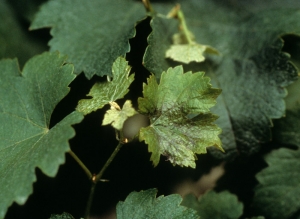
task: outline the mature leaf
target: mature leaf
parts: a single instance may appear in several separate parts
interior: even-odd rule
[[[210,77],[214,86],[222,89],[222,93],[218,99],[218,104],[211,111],[221,117],[216,122],[222,129],[221,139],[226,154],[213,151],[214,155],[223,158],[243,154],[251,154],[258,151],[261,143],[271,140],[270,131],[271,119],[283,117],[285,109],[283,98],[286,94],[285,87],[293,82],[297,77],[297,70],[289,61],[289,56],[281,51],[283,44],[279,37],[286,33],[300,33],[300,15],[297,9],[260,10],[252,12],[242,7],[237,8],[228,1],[215,1],[205,0],[201,1],[193,0],[179,0],[189,29],[195,36],[195,41],[215,47],[223,56],[211,58],[203,64],[194,64],[184,68],[195,71],[203,70]],[[163,38],[153,38],[149,45],[159,45],[163,48],[165,42],[169,42],[170,36]],[[159,78],[163,69],[155,68],[151,65],[144,65]],[[159,4],[157,8],[171,8],[173,4]],[[157,49],[151,53],[162,54],[166,53]],[[159,58],[155,66],[161,66]]]
[[[299,97],[300,89],[300,79],[296,82],[288,87],[288,94],[289,94],[285,100],[286,100],[287,109],[285,117],[279,120],[275,121],[274,122],[273,136],[276,141],[282,144],[291,144],[299,147],[300,145],[300,95]]]
[[[25,29],[19,24],[18,19],[15,14],[11,7],[5,1],[1,0],[0,3],[0,58],[13,58],[18,57],[20,65],[23,66],[28,59],[37,54],[48,49],[43,45],[38,40],[34,40],[30,38],[28,32],[23,30]]]
[[[192,194],[185,196],[182,205],[196,210],[201,219],[212,219],[210,218],[219,219],[238,219],[242,215],[243,211],[243,204],[239,202],[237,196],[234,195],[227,191],[225,191],[218,193],[214,191],[209,191],[202,196],[198,199]]]
[[[151,72],[157,74],[157,72],[162,72],[169,68],[170,64],[169,65],[169,60],[165,59],[165,52],[172,44],[172,36],[177,32],[178,28],[178,22],[173,19],[169,19],[157,16],[154,16],[151,20],[150,24],[152,29],[152,31],[148,38],[148,46],[146,49],[143,59],[143,63],[146,68]],[[159,80],[160,75],[156,77]]]
[[[83,115],[77,112],[73,112],[49,130],[49,125],[51,114],[57,104],[69,91],[68,85],[75,77],[73,70],[73,66],[69,64],[65,64],[66,57],[61,56],[57,53],[46,53],[34,57],[27,62],[21,74],[16,60],[4,60],[0,62],[0,122],[3,126],[0,126],[0,186],[1,190],[0,209],[0,218],[3,218],[8,207],[14,200],[19,204],[24,204],[27,198],[32,192],[32,183],[36,180],[35,173],[35,168],[39,167],[43,172],[49,176],[55,176],[58,170],[59,165],[64,163],[65,157],[64,153],[69,150],[68,140],[75,135],[71,125],[78,123],[83,119]]]
[[[204,72],[199,72],[195,73],[189,72],[183,74],[183,69],[181,65],[175,68],[170,68],[167,72],[163,72],[161,78],[159,86],[153,74],[148,80],[148,85],[144,84],[143,98],[139,98],[138,102],[140,113],[147,114],[150,118],[150,126],[141,129],[139,137],[140,141],[144,140],[148,145],[149,152],[152,152],[151,159],[155,167],[159,163],[160,155],[164,155],[173,165],[188,166],[195,167],[195,154],[206,153],[206,148],[210,146],[215,146],[223,151],[218,135],[222,131],[213,123],[218,117],[210,113],[210,108],[216,104],[215,100],[221,91],[217,89],[212,88],[208,77],[204,77]]]
[[[255,194],[253,203],[257,210],[268,218],[274,219],[289,218],[300,209],[300,204],[299,200],[300,194],[300,171],[299,173],[300,165],[300,149],[294,150],[283,148],[282,149],[276,150],[267,155],[265,159],[269,166],[256,175],[256,177],[259,182],[259,184],[255,190]]]
[[[164,197],[165,196],[160,196],[156,199],[157,189],[149,189],[149,190],[138,192],[133,192],[129,194],[124,202],[119,202],[117,205],[117,219],[129,219],[127,218],[136,219],[141,219],[139,218],[148,219],[180,219],[185,218],[194,219],[198,219],[199,217],[194,210],[181,206],[180,205],[182,199],[179,195],[175,194]]]
[[[113,63],[112,70],[113,80],[103,83],[96,83],[92,88],[87,96],[91,96],[91,99],[84,99],[80,100],[76,109],[80,112],[84,113],[85,115],[102,108],[105,105],[115,101],[118,99],[123,98],[125,94],[129,91],[128,88],[134,79],[134,74],[129,75],[131,68],[128,63],[124,58],[120,57]]]
[[[111,75],[111,66],[118,56],[123,56],[130,50],[129,39],[135,36],[135,24],[145,16],[145,11],[141,2],[129,0],[92,0],[88,1],[74,0],[53,0],[46,3],[37,15],[30,28],[35,29],[46,27],[51,27],[51,33],[53,38],[49,43],[51,52],[57,50],[68,55],[70,62],[74,63],[76,75],[84,71],[87,78],[91,78],[95,74],[99,76]]]
[[[64,212],[63,214],[59,215],[55,214],[57,215],[52,214],[50,218],[51,219],[74,219],[74,218],[71,214]]]
[[[115,129],[120,130],[122,129],[123,125],[127,118],[132,116],[137,113],[133,107],[132,108],[132,104],[130,100],[126,100],[126,101],[124,104],[122,109],[120,109],[120,108],[115,102],[111,103],[111,109],[106,112],[103,120],[102,125],[106,125],[111,124]]]

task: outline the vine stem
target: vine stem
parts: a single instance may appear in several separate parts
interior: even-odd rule
[[[85,213],[85,217],[83,218],[87,219],[89,218],[90,212],[91,207],[93,199],[96,186],[99,181],[101,181],[101,178],[106,170],[113,160],[122,147],[123,145],[122,141],[120,139],[119,143],[104,165],[100,171],[97,175],[92,175],[91,178],[92,184],[88,200]]]
[[[154,13],[153,7],[152,6],[149,0],[142,0],[143,3],[145,8],[147,11],[147,12]]]
[[[70,151],[67,152],[75,159],[75,160],[84,171],[90,180],[91,179],[92,179],[93,176],[89,169],[85,166],[85,165],[79,158],[71,149]]]

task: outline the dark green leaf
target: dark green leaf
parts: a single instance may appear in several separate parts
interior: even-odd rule
[[[271,119],[283,117],[285,110],[285,105],[283,99],[286,94],[285,87],[293,82],[297,77],[297,70],[289,61],[289,55],[281,51],[283,44],[279,37],[286,33],[300,33],[300,15],[297,9],[283,9],[264,11],[250,12],[243,8],[235,8],[235,4],[224,2],[188,0],[179,1],[190,31],[195,35],[195,39],[198,43],[212,46],[220,52],[221,57],[211,57],[203,64],[193,64],[185,67],[185,69],[196,71],[204,71],[211,79],[214,86],[223,90],[217,101],[218,103],[211,111],[220,116],[216,123],[221,127],[223,132],[220,136],[226,154],[213,151],[214,155],[220,157],[233,156],[239,154],[251,154],[258,151],[261,143],[271,140],[270,131]],[[166,34],[165,38],[149,38],[149,45],[169,46],[170,36]],[[166,60],[156,60],[155,67],[151,65],[145,66],[159,78],[161,73],[167,67],[159,68]],[[171,4],[159,4],[157,8],[171,8]],[[165,51],[157,49],[151,53],[163,55]],[[151,27],[159,29],[164,27]]]
[[[209,78],[204,76],[203,72],[194,73],[190,72],[183,73],[182,65],[175,68],[170,68],[167,72],[163,72],[161,78],[159,86],[153,74],[148,80],[148,85],[144,84],[143,93],[144,97],[138,99],[140,113],[148,115],[150,119],[150,126],[141,129],[139,137],[140,141],[144,140],[148,145],[149,152],[152,152],[151,159],[155,167],[159,163],[160,155],[164,155],[173,165],[188,166],[195,168],[195,154],[206,153],[206,148],[210,146],[215,146],[222,151],[221,143],[218,136],[221,130],[213,123],[218,117],[210,113],[210,108],[216,104],[215,100],[221,91],[212,87]]]
[[[210,191],[205,194],[198,199],[193,195],[189,195],[185,196],[182,205],[196,210],[201,219],[238,219],[242,215],[243,211],[243,204],[239,202],[237,196],[232,194],[227,191],[224,191],[220,193],[216,193],[215,191]]]
[[[161,73],[170,67],[169,60],[165,58],[165,53],[172,44],[172,36],[177,32],[178,28],[178,22],[173,19],[169,19],[157,16],[152,18],[150,25],[151,25],[152,31],[148,38],[148,46],[146,49],[143,61],[144,66],[151,72],[156,74],[158,81]]]
[[[58,170],[59,165],[65,162],[65,154],[69,149],[68,140],[73,137],[75,133],[71,126],[81,121],[83,117],[82,113],[73,112],[49,130],[49,126],[51,114],[57,104],[69,91],[68,85],[75,77],[73,70],[73,66],[69,64],[65,64],[66,57],[61,56],[57,53],[46,53],[34,57],[27,62],[21,74],[16,60],[4,60],[0,62],[0,122],[2,125],[0,128],[0,186],[1,190],[0,209],[0,218],[3,218],[8,207],[14,201],[20,204],[24,204],[28,197],[32,192],[32,183],[36,180],[35,171],[36,167],[40,168],[46,175],[54,177]]]
[[[5,1],[1,0],[0,3],[0,58],[13,58],[17,57],[21,66],[23,66],[28,59],[37,54],[48,49],[43,45],[37,40],[33,40],[20,24],[18,19],[14,12]]]
[[[190,219],[198,219],[199,217],[194,210],[181,206],[180,205],[182,198],[178,195],[160,196],[156,199],[157,189],[149,189],[149,190],[138,192],[133,192],[129,194],[124,202],[119,202],[117,205],[117,219],[142,219],[140,218],[147,219],[185,219],[183,218]]]
[[[300,165],[300,150],[294,150],[282,148],[278,150],[271,152],[265,159],[269,166],[256,175],[256,177],[259,182],[259,184],[255,190],[255,194],[253,203],[257,210],[268,218],[273,219],[277,219],[288,218],[298,211],[299,211],[300,207],[299,196],[300,198],[300,171],[299,173]]]
[[[91,96],[91,99],[84,99],[80,100],[76,109],[80,112],[84,113],[85,115],[102,108],[105,105],[115,101],[118,99],[123,98],[125,94],[129,92],[128,88],[134,79],[134,74],[129,75],[131,68],[128,63],[124,58],[120,57],[113,63],[112,70],[113,80],[105,83],[96,83],[92,88],[87,96]]]
[[[46,3],[40,10],[30,28],[35,29],[46,27],[51,27],[51,33],[53,38],[49,43],[51,52],[57,50],[64,54],[68,55],[68,61],[74,63],[76,75],[84,71],[87,78],[91,78],[95,74],[99,76],[111,75],[111,67],[116,58],[124,55],[130,51],[129,39],[135,36],[135,24],[145,16],[145,11],[141,2],[129,0],[92,0],[88,1],[74,0],[54,0]]]
[[[285,117],[279,120],[275,120],[274,122],[273,137],[276,141],[282,144],[291,144],[300,147],[300,95],[299,97],[300,91],[300,80],[297,81],[297,82],[288,87],[288,95],[286,99],[285,98],[286,101],[287,109]]]

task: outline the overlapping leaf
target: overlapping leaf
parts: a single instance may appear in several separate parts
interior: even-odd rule
[[[299,171],[300,167],[300,150],[294,150],[282,148],[278,150],[271,152],[265,159],[269,166],[256,175],[256,177],[259,182],[259,184],[255,191],[254,201],[253,202],[256,209],[268,218],[273,219],[289,218],[300,209],[300,204],[299,200],[300,192],[300,175]]]
[[[124,202],[119,202],[117,205],[117,219],[129,219],[127,218],[136,219],[144,218],[147,219],[171,219],[169,218],[176,219],[188,218],[191,219],[198,219],[199,217],[194,210],[181,206],[180,205],[182,198],[178,195],[160,196],[156,199],[157,189],[149,189],[149,190],[138,192],[133,192],[129,194]]]
[[[161,78],[159,86],[153,74],[148,80],[148,85],[144,84],[143,98],[138,99],[139,110],[143,114],[147,114],[150,118],[150,126],[141,129],[139,136],[140,141],[144,140],[148,145],[149,152],[152,152],[151,159],[155,167],[159,163],[160,155],[164,155],[174,165],[195,167],[195,154],[206,153],[206,148],[210,146],[215,146],[221,150],[221,143],[218,136],[221,131],[213,122],[218,118],[209,112],[210,108],[216,104],[215,100],[221,91],[217,89],[212,88],[208,77],[205,77],[203,72],[192,73],[192,72],[183,73],[182,65],[174,68],[170,68],[167,72],[163,72]]]
[[[39,167],[43,172],[49,176],[55,176],[58,170],[59,165],[65,162],[65,154],[69,149],[68,140],[75,135],[74,131],[71,126],[81,121],[83,117],[81,113],[75,112],[70,114],[57,124],[53,128],[49,129],[50,118],[55,106],[69,91],[68,85],[75,77],[73,70],[73,66],[65,63],[66,57],[62,57],[57,53],[46,53],[34,57],[27,62],[21,74],[18,68],[18,63],[14,60],[4,60],[0,62],[0,140],[0,186],[1,190],[0,209],[0,218],[3,218],[8,207],[14,201],[20,204],[24,204],[28,196],[33,192],[32,183],[36,180],[35,173],[35,168]]]
[[[78,74],[83,71],[87,78],[91,78],[94,74],[101,76],[106,75],[111,75],[111,66],[118,56],[123,56],[130,50],[129,39],[135,36],[135,24],[145,16],[145,11],[141,2],[129,0],[92,0],[88,1],[74,0],[56,0],[52,1],[48,1],[40,10],[30,28],[35,29],[46,27],[52,27],[51,34],[53,38],[49,43],[51,52],[57,50],[64,54],[68,55],[69,61],[73,63],[75,67],[75,73]]]
[[[182,205],[196,210],[201,219],[212,219],[210,218],[219,219],[238,219],[242,215],[243,211],[243,204],[239,202],[237,196],[234,195],[227,191],[225,191],[218,193],[214,191],[209,191],[198,199],[192,194],[185,196]]]
[[[194,64],[184,68],[195,71],[203,70],[211,79],[213,85],[223,90],[219,97],[217,106],[211,110],[220,117],[216,122],[222,129],[221,138],[226,154],[213,151],[214,155],[218,157],[228,157],[240,154],[250,154],[259,150],[261,142],[270,141],[270,133],[271,119],[283,117],[285,108],[283,98],[286,94],[284,87],[293,82],[297,77],[297,70],[289,61],[289,55],[282,52],[283,41],[278,38],[286,33],[300,33],[300,15],[297,9],[282,9],[266,11],[255,11],[251,12],[241,6],[237,11],[234,4],[228,4],[227,0],[222,3],[208,0],[200,1],[192,0],[179,1],[190,31],[195,35],[195,40],[201,44],[210,45],[217,49],[223,56],[211,58],[203,64]],[[144,57],[148,57],[147,52],[152,47],[152,54],[160,53],[161,57],[166,52],[155,49],[154,45],[160,45],[172,39],[167,35],[162,39],[158,37],[148,39],[149,47]],[[144,65],[159,78],[163,70],[151,65]],[[157,4],[158,11],[163,11],[167,8],[171,9],[174,4]],[[153,25],[153,34],[162,28]],[[159,66],[167,61],[161,61],[157,59],[155,65]]]
[[[76,109],[80,112],[87,114],[102,108],[105,105],[115,101],[118,99],[123,98],[125,94],[129,91],[128,88],[134,79],[134,74],[129,75],[131,68],[128,64],[124,58],[120,57],[113,63],[112,70],[113,80],[103,83],[96,83],[91,89],[87,96],[91,96],[91,99],[84,99],[80,100]]]

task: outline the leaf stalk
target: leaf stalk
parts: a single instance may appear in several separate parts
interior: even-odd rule
[[[188,43],[188,44],[192,44],[195,42],[191,39],[190,34],[190,32],[186,24],[185,18],[183,13],[182,10],[179,9],[177,12],[177,16],[181,25],[182,30],[184,34],[184,36],[185,36]]]
[[[85,165],[79,158],[71,149],[68,153],[70,154],[79,165],[84,171],[90,180],[91,179],[92,179],[93,176],[89,169],[85,166]]]

